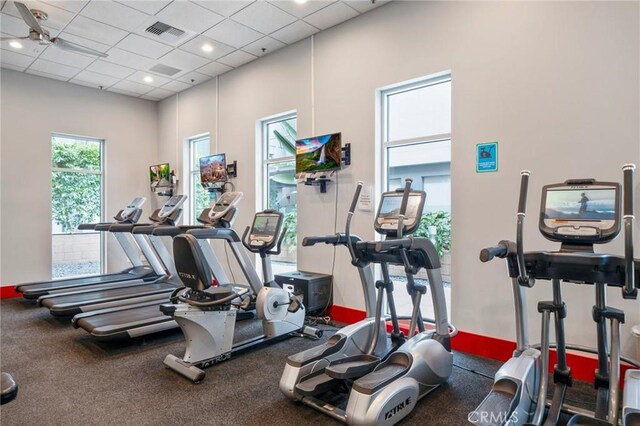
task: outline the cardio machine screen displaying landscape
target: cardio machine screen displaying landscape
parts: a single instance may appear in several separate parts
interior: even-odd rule
[[[399,215],[402,201],[402,193],[398,196],[385,196],[383,200],[379,215],[378,217],[382,219],[397,219]],[[417,213],[421,199],[420,195],[410,195],[408,201],[405,216],[410,219],[416,219]]]
[[[255,217],[252,227],[251,235],[255,235],[266,236],[270,236],[274,235],[278,220],[278,218],[274,216],[259,216],[261,215]]]
[[[341,133],[336,133],[304,139],[296,141],[296,173],[307,173],[336,170],[341,168]]]
[[[168,162],[163,164],[155,165],[150,166],[150,182],[153,187],[166,187],[170,186],[170,166]]]
[[[566,220],[615,220],[616,193],[615,189],[605,188],[607,189],[573,189],[551,190],[547,191],[546,197],[545,214],[545,219]]]
[[[225,154],[217,154],[199,158],[201,183],[207,185],[219,182],[223,182],[227,180],[226,161]]]

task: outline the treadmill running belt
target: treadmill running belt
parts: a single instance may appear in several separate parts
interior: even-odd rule
[[[127,339],[139,335],[145,335],[155,332],[178,328],[178,324],[170,317],[165,315],[160,312],[159,307],[161,303],[168,303],[168,300],[164,300],[160,303],[152,305],[116,312],[107,313],[80,319],[77,323],[77,326],[82,328],[88,332],[95,338],[102,341]],[[136,329],[144,329],[143,333],[136,333]]]

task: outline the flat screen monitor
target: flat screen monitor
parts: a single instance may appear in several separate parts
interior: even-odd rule
[[[545,219],[569,221],[606,221],[615,220],[616,214],[616,188],[595,188],[593,189],[569,189],[549,190],[546,196],[545,215]]]
[[[170,187],[171,183],[170,168],[170,163],[164,163],[162,164],[154,165],[150,166],[150,183],[152,187]]]
[[[199,158],[201,184],[206,187],[210,187],[219,182],[226,182],[228,179],[226,167],[226,161],[225,154],[217,154]]]
[[[377,232],[393,235],[397,230],[400,210],[403,197],[403,192],[387,192],[382,194],[382,198],[378,210],[375,221],[375,227]],[[409,195],[405,213],[404,228],[403,232],[409,234],[415,232],[420,223],[426,195],[423,191],[412,191]]]
[[[296,173],[313,173],[317,172],[339,170],[341,166],[342,145],[341,138],[341,133],[334,133],[315,137],[303,139],[296,141]]]

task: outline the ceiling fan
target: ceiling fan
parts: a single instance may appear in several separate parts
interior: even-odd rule
[[[25,37],[1,37],[0,41],[17,40],[30,40],[35,41],[42,45],[52,45],[65,50],[101,57],[107,57],[108,55],[104,53],[64,40],[58,37],[51,38],[49,32],[42,27],[40,23],[48,19],[48,13],[35,9],[30,10],[25,4],[18,2],[14,2],[15,5],[22,18],[29,28],[29,35]]]

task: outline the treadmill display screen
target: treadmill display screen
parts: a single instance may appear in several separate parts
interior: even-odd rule
[[[615,220],[616,204],[616,190],[612,188],[601,188],[573,189],[568,189],[548,190],[546,196],[546,203],[544,211],[544,219],[568,221],[606,221]]]

